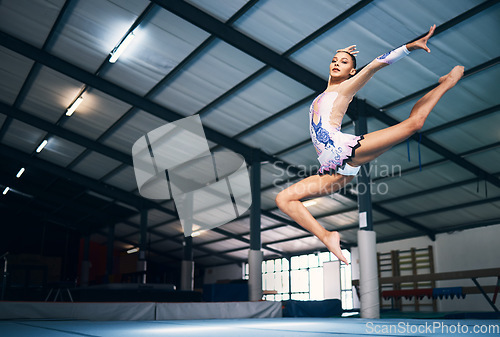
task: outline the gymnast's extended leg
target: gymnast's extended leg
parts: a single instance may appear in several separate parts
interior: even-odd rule
[[[393,146],[402,142],[420,130],[423,126],[426,119],[441,97],[457,83],[463,75],[464,70],[464,66],[456,66],[446,75],[440,78],[439,85],[422,97],[413,107],[409,117],[405,120],[393,126],[364,135],[364,139],[360,141],[361,146],[356,150],[355,154],[350,163],[353,166],[360,166],[376,158],[386,151],[393,147]]]

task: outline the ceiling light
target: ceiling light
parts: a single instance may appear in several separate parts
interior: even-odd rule
[[[137,247],[127,250],[127,254],[131,254],[135,253],[139,251],[139,247]]]
[[[304,202],[303,201],[303,205],[306,207],[312,206],[317,204],[317,201],[313,200],[308,200]]]
[[[119,43],[113,50],[110,55],[111,55],[110,59],[109,60],[110,63],[115,63],[134,38],[135,36],[134,32],[130,32],[126,37],[126,38]]]
[[[43,140],[43,141],[36,150],[36,153],[40,153],[47,144],[48,142],[47,140]]]
[[[20,178],[25,171],[25,168],[21,168],[18,173],[17,172],[16,178]]]
[[[5,195],[9,192],[10,188],[8,187],[6,187],[3,192],[3,195]]]
[[[193,232],[191,236],[194,237],[196,237],[200,235],[202,233],[199,231],[195,232]]]
[[[66,116],[71,116],[75,111],[81,103],[83,100],[83,96],[81,96],[77,98],[73,103],[67,110],[66,112]]]

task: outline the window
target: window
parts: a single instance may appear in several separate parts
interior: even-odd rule
[[[338,260],[331,252],[322,252],[320,253],[303,255],[291,257],[291,261],[284,258],[263,261],[262,265],[263,289],[276,291],[276,294],[268,294],[264,295],[264,299],[269,301],[296,300],[324,300],[323,287],[323,262]],[[341,263],[341,298],[343,309],[353,309],[351,267]],[[248,279],[249,269],[247,263],[245,266],[245,278]],[[343,250],[343,253],[350,262],[350,252]]]

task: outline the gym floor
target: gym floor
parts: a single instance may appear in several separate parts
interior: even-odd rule
[[[432,320],[410,319],[381,319],[376,321],[356,318],[281,318],[279,319],[181,320],[171,321],[81,321],[37,320],[24,320],[0,321],[0,336],[7,337],[42,337],[49,336],[53,337],[72,336],[107,337],[116,336],[124,337],[133,336],[219,336],[320,336],[386,336],[391,335],[424,336],[448,336],[460,334],[467,334],[475,336],[498,336],[500,332],[500,320]]]

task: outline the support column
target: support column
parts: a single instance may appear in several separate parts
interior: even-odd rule
[[[140,278],[139,283],[146,284],[147,280],[146,278],[147,266],[146,254],[147,252],[147,238],[148,216],[148,210],[144,208],[141,211],[141,221],[140,234],[139,255],[137,265],[137,272],[142,273]]]
[[[83,249],[83,257],[81,269],[81,275],[80,284],[83,288],[84,287],[88,286],[89,281],[90,265],[89,257],[90,243],[90,236],[91,235],[87,234],[84,236]]]
[[[289,255],[285,257],[288,261],[288,274],[289,290],[288,292],[289,296],[289,300],[292,300],[292,283],[291,270],[292,272],[291,263],[291,255]]]
[[[194,266],[192,244],[192,236],[184,237],[183,258],[181,269],[181,290],[190,291],[194,290]]]
[[[249,301],[258,301],[262,299],[263,292],[262,289],[262,268],[263,254],[261,250],[261,195],[260,191],[261,183],[261,169],[260,158],[258,151],[254,151],[250,169],[251,181],[252,202],[250,210],[250,248],[248,261],[249,263]]]
[[[370,168],[369,163],[363,165],[357,178],[358,184],[357,186],[358,196],[359,220],[358,245],[360,257],[360,297],[361,317],[371,319],[380,318],[380,313],[379,292],[377,262],[376,258],[377,254],[376,249],[376,234],[373,230],[371,192]],[[355,129],[356,135],[367,134],[367,125],[364,102],[359,102],[358,107],[358,118],[355,122]]]
[[[113,224],[112,224],[108,226],[108,233],[107,250],[106,271],[106,283],[111,283],[111,277],[113,274],[114,250],[115,225]]]

